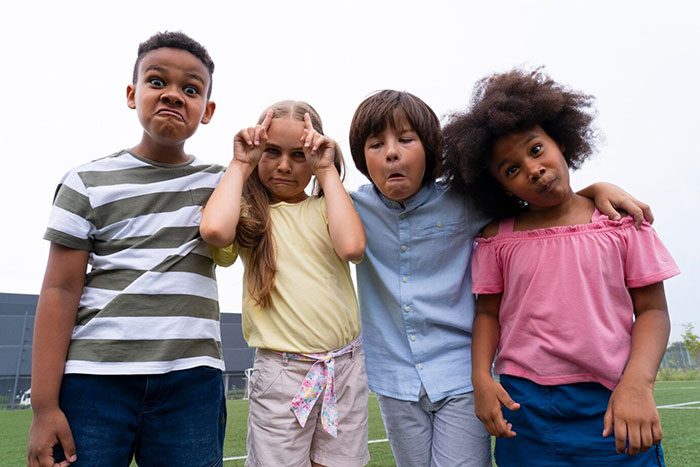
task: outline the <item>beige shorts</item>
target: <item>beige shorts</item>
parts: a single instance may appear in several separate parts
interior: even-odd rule
[[[310,466],[310,461],[327,466],[364,466],[369,462],[368,439],[368,388],[363,349],[359,347],[352,352],[335,358],[335,388],[338,413],[338,431],[336,439],[323,430],[320,416],[323,394],[319,396],[307,420],[305,427],[301,427],[291,408],[291,403],[313,362],[288,359],[274,352],[257,349],[253,373],[251,377],[250,406],[248,425],[246,466],[265,467],[299,467]]]

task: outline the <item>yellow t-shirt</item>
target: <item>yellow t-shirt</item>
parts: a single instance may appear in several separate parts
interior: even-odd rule
[[[249,288],[244,277],[242,326],[244,336],[249,346],[279,351],[301,353],[313,353],[324,352],[347,345],[359,336],[360,330],[358,306],[348,263],[338,257],[333,249],[328,229],[325,198],[312,196],[301,202],[293,204],[282,202],[270,206],[272,233],[276,248],[276,260],[277,270],[269,308],[262,308],[250,297]],[[241,248],[235,243],[227,248],[211,248],[215,263],[226,267],[233,263],[239,254],[247,267],[250,249]]]

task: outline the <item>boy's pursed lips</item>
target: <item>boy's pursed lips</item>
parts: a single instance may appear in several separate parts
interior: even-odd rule
[[[171,116],[179,118],[180,120],[184,121],[184,119],[183,115],[176,111],[171,109],[160,109],[156,111],[156,115]]]

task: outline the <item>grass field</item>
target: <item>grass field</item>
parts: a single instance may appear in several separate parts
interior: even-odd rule
[[[664,433],[663,445],[668,467],[695,467],[700,465],[700,381],[685,381],[681,382],[657,382],[655,396],[661,417]],[[15,411],[0,411],[0,465],[10,467],[20,467],[26,465],[26,440],[31,420],[31,410],[17,410]],[[235,400],[228,403],[228,420],[224,454],[226,467],[244,466],[247,401]],[[375,397],[371,395],[369,400],[370,414],[370,425],[369,432],[371,461],[369,465],[374,467],[393,466],[394,462],[388,442],[383,441],[386,437]]]

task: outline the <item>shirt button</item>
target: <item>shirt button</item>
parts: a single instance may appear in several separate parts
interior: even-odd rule
[[[415,342],[416,338],[416,336],[415,335],[411,335],[410,337],[411,341]]]
[[[411,308],[409,305],[407,305],[404,307],[404,311],[406,312],[410,312]]]
[[[401,219],[403,219],[407,216],[404,214],[400,214],[399,217]]]
[[[423,368],[423,364],[421,363],[420,362],[417,366],[419,370],[422,370]]]
[[[392,205],[394,208],[398,208],[400,206],[398,202],[393,202]]]
[[[405,252],[405,250],[406,252],[408,248],[407,245],[402,245],[401,248],[401,250]]]
[[[407,276],[403,276],[402,279],[402,280],[404,283],[408,282],[408,278]]]
[[[443,227],[443,223],[442,222],[438,222],[437,225],[438,228],[442,228]]]

